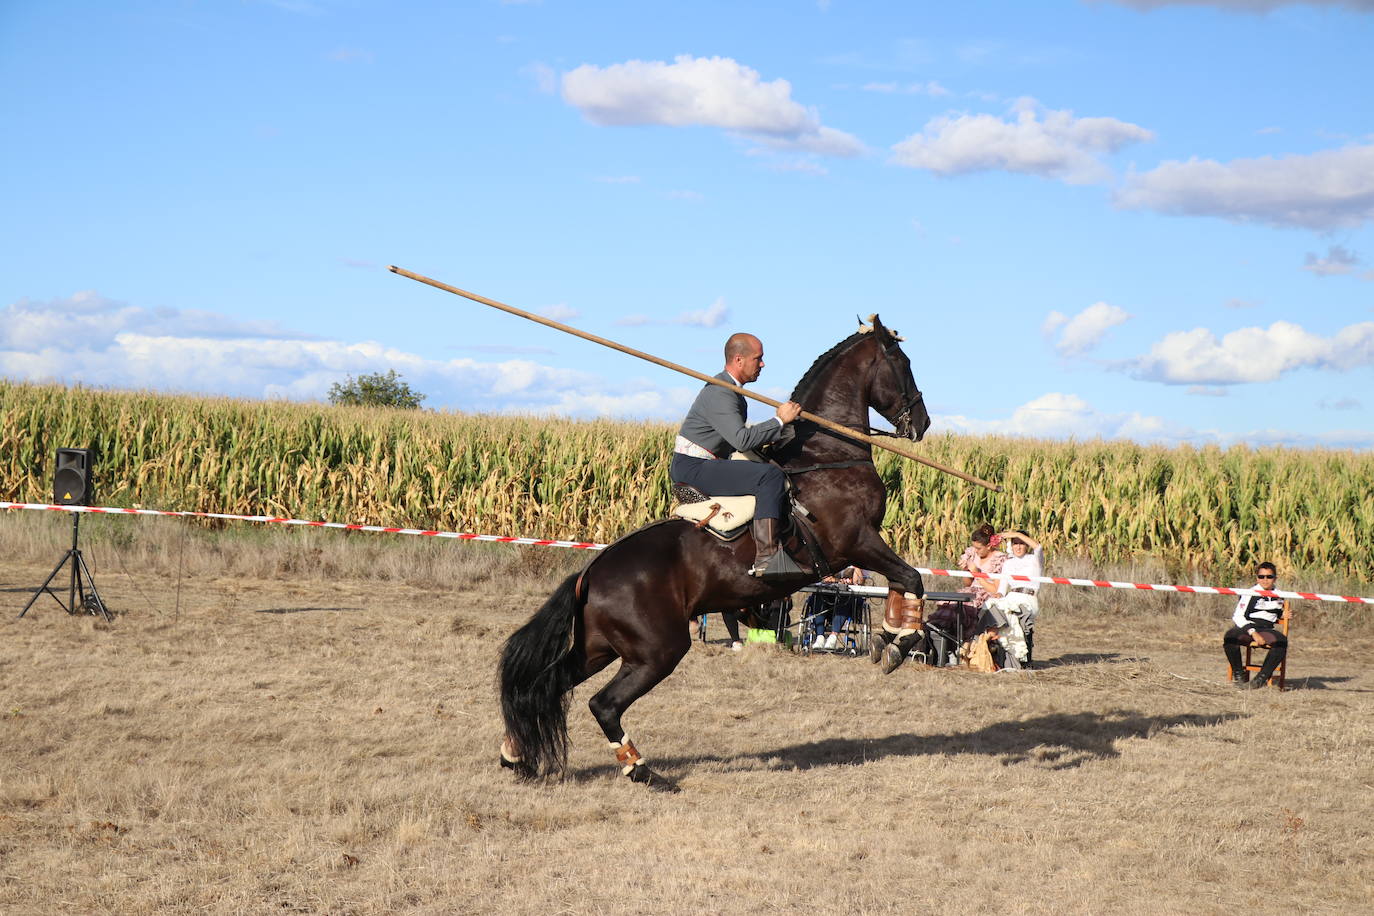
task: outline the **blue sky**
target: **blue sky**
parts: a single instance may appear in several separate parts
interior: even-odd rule
[[[7,0],[0,9],[0,377],[309,401],[348,375],[395,368],[438,409],[677,419],[699,386],[689,379],[387,273],[393,263],[710,373],[719,370],[723,338],[740,329],[764,338],[767,366],[757,388],[782,398],[813,359],[874,311],[903,334],[938,431],[1175,442],[1374,448],[1374,0],[1335,2],[1118,0],[940,4],[829,2],[718,3],[486,2],[427,3],[314,0],[95,3]]]

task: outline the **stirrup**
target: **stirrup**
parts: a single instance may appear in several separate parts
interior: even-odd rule
[[[752,566],[748,572],[749,576],[766,580],[788,578],[812,575],[812,571],[802,568],[790,555],[787,551],[780,546],[776,553],[767,558],[762,569],[757,565]]]

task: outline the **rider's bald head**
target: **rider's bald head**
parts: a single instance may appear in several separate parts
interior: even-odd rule
[[[724,348],[725,358],[725,370],[740,384],[757,380],[763,366],[763,350],[761,342],[753,335],[741,332],[731,335]]]
[[[743,332],[738,332],[730,336],[725,344],[724,355],[727,365],[736,357],[752,355],[755,351],[762,348],[761,342],[754,335]]]

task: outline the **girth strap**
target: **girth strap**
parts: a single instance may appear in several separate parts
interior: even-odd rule
[[[866,465],[873,466],[874,462],[870,459],[858,459],[832,463],[823,463],[796,468],[781,468],[787,475],[795,475],[823,469],[843,469]]]

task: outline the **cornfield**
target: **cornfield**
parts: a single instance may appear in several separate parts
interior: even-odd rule
[[[96,497],[104,505],[276,515],[451,530],[607,541],[667,512],[667,459],[674,429],[666,424],[398,411],[93,390],[0,382],[0,499],[43,503],[50,499],[53,457],[58,446],[96,448]],[[1122,442],[1073,443],[1005,438],[936,435],[918,447],[930,458],[1004,485],[998,495],[883,452],[876,461],[890,493],[885,528],[890,543],[913,561],[945,562],[961,550],[971,529],[983,522],[1030,531],[1056,556],[1083,556],[1099,564],[1122,564],[1149,557],[1179,571],[1233,571],[1264,557],[1291,568],[1351,575],[1374,537],[1374,454],[1345,451],[1145,446]]]

